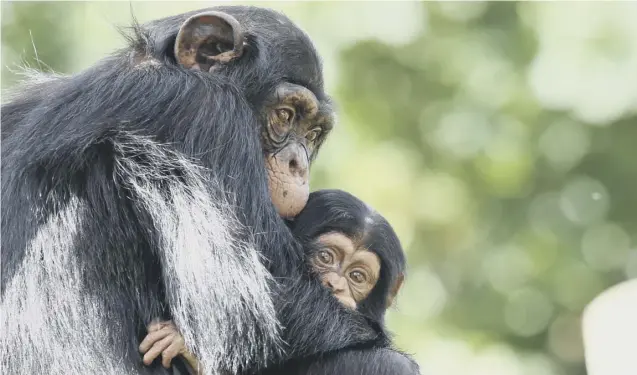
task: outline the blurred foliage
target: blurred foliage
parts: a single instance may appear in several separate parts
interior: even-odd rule
[[[637,277],[637,179],[633,173],[637,166],[637,11],[636,3],[583,2],[526,3],[504,2],[350,2],[300,3],[257,3],[283,11],[311,34],[324,58],[327,86],[339,104],[340,122],[313,169],[313,188],[333,187],[348,190],[378,209],[395,226],[409,255],[409,274],[396,311],[391,312],[389,322],[399,347],[414,354],[427,374],[585,375],[580,324],[581,309],[600,291],[627,278]],[[100,3],[2,3],[2,87],[11,88],[21,65],[70,73],[84,68],[123,44],[114,26],[129,24],[132,12],[142,21],[215,4],[178,2]]]

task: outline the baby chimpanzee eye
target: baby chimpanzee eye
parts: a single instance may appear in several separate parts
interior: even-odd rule
[[[364,273],[360,271],[356,270],[351,272],[350,271],[349,277],[356,283],[362,283],[366,281],[366,278]]]
[[[318,255],[321,262],[325,264],[332,264],[333,262],[333,256],[327,251],[323,250],[321,251],[320,251]]]

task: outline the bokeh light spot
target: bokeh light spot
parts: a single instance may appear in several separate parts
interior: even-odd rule
[[[625,267],[629,255],[630,237],[622,228],[615,224],[610,223],[606,223],[587,229],[582,238],[582,243],[581,247],[584,259],[592,268],[603,271],[608,271]]]
[[[580,225],[588,225],[602,221],[606,216],[608,212],[610,203],[608,193],[606,189],[602,183],[589,177],[578,177],[569,182],[561,192],[559,206],[566,217],[574,223]]]
[[[513,333],[522,336],[531,336],[540,333],[546,328],[553,313],[553,306],[550,300],[542,293],[536,289],[526,288],[514,292],[510,295],[506,304],[504,316],[507,325]]]

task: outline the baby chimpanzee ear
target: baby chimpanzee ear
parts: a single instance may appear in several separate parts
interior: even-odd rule
[[[176,37],[174,52],[178,63],[189,69],[209,71],[216,65],[227,63],[241,56],[244,49],[244,34],[241,26],[237,20],[232,16],[223,12],[209,11],[192,16],[183,23]]]
[[[394,302],[395,298],[403,284],[404,278],[404,274],[402,273],[400,274],[399,274],[394,284],[391,288],[388,295],[386,304],[386,308],[390,308]]]

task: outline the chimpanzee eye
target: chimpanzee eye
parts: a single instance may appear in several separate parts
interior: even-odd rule
[[[280,142],[284,140],[290,131],[292,127],[293,120],[295,115],[293,110],[288,108],[277,108],[272,112],[272,116],[268,125],[271,130],[271,136],[274,141]]]
[[[312,142],[318,138],[322,131],[323,130],[319,127],[317,127],[313,129],[306,135],[306,139],[310,142]]]
[[[332,264],[333,262],[333,256],[327,251],[323,250],[318,253],[319,260],[323,263],[326,264]]]
[[[281,122],[286,123],[291,123],[294,116],[294,114],[292,110],[285,108],[281,108],[276,110],[276,113],[277,117]]]
[[[358,284],[361,284],[365,282],[366,280],[366,276],[363,272],[357,270],[350,272],[350,274],[349,275],[351,280]]]

